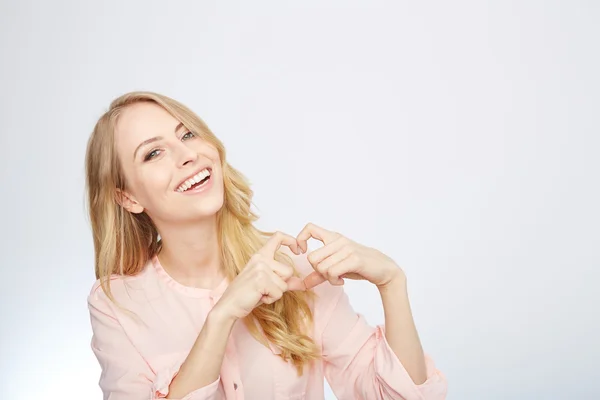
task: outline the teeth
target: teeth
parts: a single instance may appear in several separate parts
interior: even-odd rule
[[[189,189],[194,184],[199,182],[204,179],[208,176],[210,175],[210,173],[207,168],[206,168],[187,180],[181,185],[177,188],[178,193],[179,192],[183,192]]]

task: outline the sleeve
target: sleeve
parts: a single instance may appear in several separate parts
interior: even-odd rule
[[[164,398],[168,395],[169,386],[179,369],[180,365],[175,365],[162,371],[154,371],[137,350],[125,332],[114,311],[114,306],[104,294],[101,289],[95,289],[88,298],[88,304],[93,334],[91,344],[92,349],[101,367],[99,385],[102,391],[104,400],[151,400]],[[220,400],[224,398],[220,389],[220,377],[211,384],[196,390],[185,396],[180,400]]]
[[[426,354],[427,381],[419,385],[415,384],[386,340],[384,326],[371,327],[364,318],[353,310],[342,287],[331,286],[326,281],[323,296],[325,301],[321,303],[322,311],[320,315],[322,330],[320,335],[324,361],[324,375],[338,399],[345,400],[355,399],[372,400],[442,400],[446,398],[447,382],[443,374],[436,369],[432,359]]]

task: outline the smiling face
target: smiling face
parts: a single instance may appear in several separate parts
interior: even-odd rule
[[[126,107],[119,118],[115,133],[115,145],[126,185],[120,201],[128,211],[135,213],[145,212],[154,222],[159,230],[162,224],[178,224],[202,220],[215,215],[223,205],[224,194],[221,161],[217,149],[198,135],[186,129],[181,123],[162,107],[152,102],[139,102]]]

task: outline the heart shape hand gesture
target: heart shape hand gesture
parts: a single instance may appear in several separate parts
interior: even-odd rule
[[[311,238],[321,241],[324,246],[309,253],[307,257],[309,262],[315,270],[304,279],[306,288],[310,289],[325,281],[329,281],[333,285],[340,285],[344,283],[343,279],[366,280],[380,287],[388,285],[392,280],[405,278],[403,272],[393,260],[378,250],[361,245],[336,232],[330,231],[309,222],[302,230],[295,240],[303,253],[307,252],[307,241]]]
[[[282,297],[285,291],[294,290],[309,290],[328,280],[333,285],[342,285],[345,279],[367,280],[381,288],[397,279],[403,279],[404,275],[402,271],[391,259],[375,249],[363,246],[339,234],[308,223],[296,238],[280,232],[275,233],[258,252],[254,254],[238,276],[232,281],[215,307],[224,312],[225,315],[236,319],[245,317],[256,307],[261,304],[270,304]],[[291,266],[275,261],[275,254],[282,245],[288,246],[295,254],[307,253],[307,242],[311,237],[322,242],[324,246],[308,254],[307,259],[315,271],[302,279],[294,275],[294,270]]]

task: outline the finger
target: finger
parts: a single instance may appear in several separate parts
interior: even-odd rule
[[[278,289],[276,290],[272,290],[270,291],[266,294],[262,296],[261,301],[262,303],[267,304],[271,304],[278,300],[282,297],[283,293],[284,292]]]
[[[321,262],[315,266],[315,269],[321,273],[332,285],[343,285],[344,281],[340,277],[341,274],[339,275],[332,271],[331,267],[337,265],[342,262],[346,260],[351,254],[351,250],[346,247],[334,253]],[[349,270],[344,272],[350,272]]]
[[[341,236],[334,240],[330,243],[322,247],[311,252],[306,256],[310,264],[314,266],[320,263],[327,258],[331,256],[342,249],[346,242],[345,237]]]
[[[350,272],[348,273],[342,273],[340,276],[340,278],[344,279],[359,280],[366,280],[366,278],[359,273]]]
[[[328,275],[326,277],[330,284],[335,286],[339,286],[344,285],[344,280],[341,278]]]
[[[318,272],[315,271],[310,274],[304,278],[303,282],[306,289],[307,290],[309,290],[319,285],[327,280],[323,275]]]
[[[276,301],[282,297],[283,293],[287,288],[287,286],[285,282],[275,274],[272,274],[266,281],[261,292],[262,296],[261,301],[266,304],[271,304]]]
[[[288,280],[294,273],[294,269],[289,265],[281,263],[277,261],[267,259],[263,261],[268,267],[272,271],[284,281]]]
[[[259,289],[262,290],[269,285],[269,287],[273,284],[280,288],[283,292],[287,290],[286,280],[293,275],[294,271],[292,267],[273,260],[265,260],[263,256],[258,256],[259,260],[255,266],[254,272],[260,274],[258,275]]]
[[[339,237],[339,234],[327,230],[316,225],[312,223],[308,223],[297,236],[296,239],[299,245],[303,252],[307,252],[307,241],[311,238],[317,239],[326,245],[327,244]]]
[[[349,256],[344,259],[328,268],[329,279],[339,279],[343,280],[341,277],[352,279],[365,279],[357,272],[358,264],[353,256]]]
[[[307,287],[304,280],[300,278],[296,277],[291,277],[286,281],[288,289],[286,290],[291,291],[303,291],[307,290]]]
[[[288,285],[286,281],[287,279],[288,278],[284,279],[275,273],[272,277],[273,284],[282,292],[284,292],[288,290]]]
[[[293,291],[304,291],[309,290],[328,280],[324,276],[319,273],[315,271],[310,274],[303,279],[295,277],[290,278],[287,282],[288,286],[288,290]]]
[[[351,250],[347,247],[343,247],[336,251],[332,253],[325,258],[318,262],[313,264],[315,269],[321,273],[325,275],[329,275],[329,268],[334,265],[342,261],[347,258],[351,254]],[[314,252],[308,255],[310,257]]]
[[[275,232],[269,239],[266,243],[258,252],[263,255],[270,259],[273,259],[277,250],[283,245],[288,246],[296,255],[300,254],[298,247],[298,243],[296,239],[292,236],[281,232]]]

